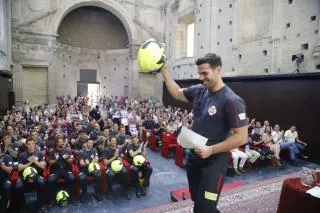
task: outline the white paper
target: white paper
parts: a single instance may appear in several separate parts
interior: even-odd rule
[[[316,186],[312,188],[307,191],[306,193],[308,193],[315,197],[320,198],[320,187]]]
[[[203,148],[206,144],[208,140],[208,139],[202,136],[183,126],[181,129],[181,131],[177,139],[178,144],[182,146],[184,148],[190,149],[199,148]]]

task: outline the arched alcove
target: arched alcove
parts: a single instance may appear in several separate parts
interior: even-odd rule
[[[68,13],[62,20],[58,29],[58,42],[64,44],[75,47],[106,50],[123,49],[127,48],[129,43],[129,37],[124,26],[119,18],[112,13],[102,8],[98,7],[88,6],[84,6],[75,9]]]

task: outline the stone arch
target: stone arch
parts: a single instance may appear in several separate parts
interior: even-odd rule
[[[120,19],[124,26],[128,35],[129,40],[129,44],[135,43],[134,42],[135,38],[134,31],[134,25],[130,18],[125,14],[129,14],[122,9],[123,7],[118,3],[113,0],[106,0],[102,1],[97,0],[91,1],[93,0],[80,0],[76,1],[72,1],[70,2],[62,8],[57,11],[54,16],[52,22],[52,27],[51,29],[54,34],[57,34],[60,25],[66,15],[73,10],[74,10],[80,7],[89,6],[93,6],[102,8],[110,12]]]

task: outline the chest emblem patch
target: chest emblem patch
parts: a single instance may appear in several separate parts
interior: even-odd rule
[[[208,108],[208,114],[211,116],[215,115],[217,112],[217,110],[215,106],[212,106]]]

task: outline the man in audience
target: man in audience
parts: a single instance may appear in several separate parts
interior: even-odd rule
[[[11,186],[10,175],[12,171],[13,167],[13,160],[11,156],[7,154],[4,154],[0,152],[0,164],[1,162],[0,169],[0,193],[1,197],[0,206],[0,212],[7,212],[7,208],[10,203],[11,193]]]
[[[74,174],[72,172],[72,166],[71,166],[74,161],[74,156],[72,153],[71,149],[66,147],[64,143],[63,138],[57,138],[56,142],[56,146],[55,149],[54,149],[49,152],[48,160],[50,167],[51,173],[48,178],[48,182],[49,186],[52,190],[51,189],[49,193],[50,195],[50,202],[53,202],[55,200],[55,196],[58,190],[57,191],[58,185],[57,180],[60,178],[64,178],[67,183],[68,191],[71,198],[73,201],[76,197],[76,178]]]
[[[117,141],[115,137],[111,137],[110,142],[110,146],[104,150],[103,151],[101,155],[101,158],[106,168],[107,184],[107,199],[111,199],[111,197],[117,198],[116,197],[116,195],[113,189],[113,182],[116,181],[120,182],[121,186],[122,186],[124,191],[124,195],[127,200],[131,199],[128,194],[129,181],[128,174],[126,168],[122,168],[121,171],[116,172],[112,171],[111,164],[113,161],[118,160],[122,160],[121,156],[123,156],[123,155],[117,147]]]
[[[233,166],[236,174],[239,175],[240,175],[242,171],[243,173],[246,172],[243,168],[248,157],[247,156],[244,152],[241,151],[237,148],[232,150],[231,151],[233,162]],[[239,158],[241,159],[239,163]],[[239,164],[239,168],[238,167],[238,162]]]
[[[87,184],[88,186],[87,177],[91,175],[94,179],[94,186],[95,192],[94,197],[99,201],[103,200],[102,196],[101,187],[101,173],[100,168],[95,169],[94,171],[90,173],[89,169],[88,171],[89,164],[94,163],[98,163],[99,159],[98,153],[96,149],[94,148],[93,147],[93,140],[89,139],[87,139],[86,144],[82,150],[80,154],[79,160],[80,168],[79,178],[82,191],[81,202],[86,202],[87,198]]]
[[[252,145],[252,140],[250,136],[248,138],[248,143],[243,146],[245,150],[245,154],[247,155],[248,159],[251,164],[253,164],[257,161],[256,160],[260,158],[260,156],[261,156],[259,152],[255,151],[255,150],[250,148],[251,143]],[[248,165],[251,166],[250,164]]]
[[[284,133],[283,129],[282,131],[280,131],[280,127],[279,124],[275,124],[274,126],[274,130],[272,132],[272,136],[275,143],[279,143],[280,144],[284,142],[283,138],[284,134]]]
[[[308,157],[302,154],[307,146],[307,143],[304,142],[299,139],[298,134],[298,133],[295,126],[291,126],[291,128],[285,132],[284,137],[286,142],[291,142],[296,146],[297,150],[296,149],[296,154],[301,155],[304,159],[308,158]]]
[[[116,138],[117,140],[117,148],[123,153],[124,153],[128,144],[128,142],[130,138],[130,136],[126,135],[126,132],[125,127],[121,127],[118,135]]]
[[[129,144],[127,149],[129,154],[128,157],[129,162],[132,166],[132,177],[136,191],[136,197],[140,198],[140,195],[145,196],[147,191],[146,192],[146,188],[149,184],[150,177],[152,173],[153,169],[147,164],[143,162],[143,165],[139,166],[133,164],[133,158],[138,155],[142,155],[145,159],[146,157],[146,153],[147,153],[146,149],[147,143],[143,144],[142,142],[139,142],[139,138],[137,136],[133,136],[132,139],[132,144]],[[143,179],[143,184],[140,183],[139,179]]]
[[[28,139],[26,143],[27,147],[27,151],[20,154],[18,161],[18,169],[22,175],[25,168],[30,167],[36,170],[36,174],[30,175],[30,178],[21,176],[17,182],[16,185],[19,203],[23,205],[25,201],[24,196],[25,192],[30,190],[30,187],[35,188],[36,186],[37,192],[37,200],[39,204],[45,206],[45,181],[43,177],[42,178],[43,171],[46,167],[46,163],[43,154],[39,151],[36,150],[36,144],[32,139]]]

